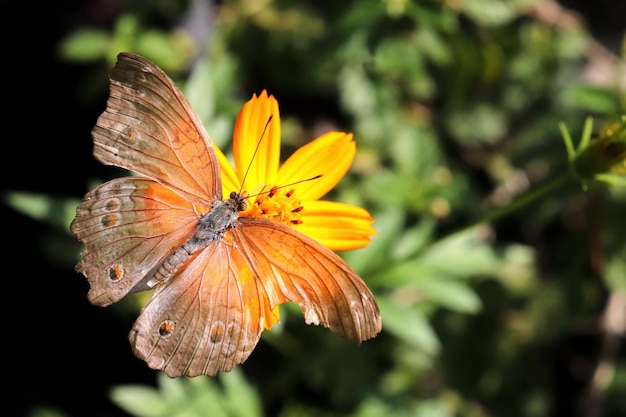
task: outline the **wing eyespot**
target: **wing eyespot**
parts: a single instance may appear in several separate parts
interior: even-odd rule
[[[109,228],[114,226],[118,224],[120,219],[120,215],[117,213],[110,213],[101,217],[101,225],[105,228]]]
[[[169,320],[165,320],[160,323],[160,324],[158,328],[158,333],[161,338],[165,338],[169,337],[173,333],[175,325],[174,321]]]
[[[212,327],[209,338],[210,338],[211,343],[216,344],[220,343],[224,338],[225,334],[225,329],[223,323],[220,321],[215,323]]]
[[[104,204],[104,210],[109,212],[118,210],[121,206],[121,202],[119,198],[109,198]]]
[[[119,137],[122,138],[124,143],[130,144],[136,141],[136,140],[138,136],[137,130],[130,126],[127,126],[119,133]]]
[[[124,274],[124,269],[121,265],[117,264],[119,265],[114,265],[108,269],[108,277],[111,281],[116,282],[120,281],[123,278]]]

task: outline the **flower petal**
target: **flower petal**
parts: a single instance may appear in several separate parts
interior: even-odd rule
[[[245,103],[236,120],[233,137],[233,156],[235,167],[240,183],[244,180],[244,176],[248,170],[243,191],[251,191],[260,185],[273,184],[277,173],[280,160],[280,139],[281,131],[278,101],[264,90],[259,96],[253,95],[252,99]]]
[[[241,188],[241,184],[235,172],[228,159],[218,147],[214,145],[215,150],[220,167],[222,183],[222,199],[228,198],[228,197],[232,191],[239,191]]]
[[[297,191],[298,198],[302,200],[316,200],[320,198],[333,188],[343,177],[351,165],[356,152],[356,145],[353,140],[353,135],[342,132],[330,132],[301,147],[292,154],[279,169],[278,174],[279,186],[305,180],[322,174],[322,177],[313,181],[301,183],[294,186]]]
[[[370,241],[370,237],[376,234],[376,230],[372,227],[373,219],[367,210],[353,205],[329,201],[308,201],[303,203],[304,207],[303,214],[303,223],[293,227],[335,251],[350,250],[365,247]]]

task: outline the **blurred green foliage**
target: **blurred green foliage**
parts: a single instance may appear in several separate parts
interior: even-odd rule
[[[281,103],[285,154],[329,128],[354,132],[359,149],[352,170],[330,197],[363,206],[373,214],[378,233],[367,248],[342,255],[373,289],[382,311],[384,334],[357,347],[327,330],[305,326],[298,308],[286,304],[281,325],[263,335],[262,343],[274,348],[271,360],[255,362],[255,354],[239,369],[214,379],[170,380],[160,376],[158,387],[119,385],[111,390],[111,400],[134,416],[381,416],[543,417],[574,409],[584,415],[600,405],[607,415],[626,414],[626,359],[623,349],[603,349],[625,335],[626,276],[626,188],[594,181],[585,189],[571,177],[550,188],[551,180],[568,175],[574,147],[564,149],[558,124],[580,133],[588,116],[600,127],[619,120],[625,109],[624,64],[617,55],[599,62],[589,51],[599,47],[580,17],[547,0],[493,0],[439,1],[373,0],[338,2],[245,1],[225,0],[205,15],[209,33],[198,41],[189,23],[201,2],[131,2],[110,28],[79,27],[58,46],[61,56],[74,62],[97,62],[109,69],[119,51],[135,51],[154,61],[180,84],[217,145],[228,152],[235,115],[251,94],[266,88]],[[68,225],[73,215],[66,204],[77,205],[77,196],[65,203],[14,193],[9,203],[40,219]],[[573,372],[581,361],[588,365],[574,377],[581,385],[567,399],[559,393],[559,367]],[[599,348],[577,353],[567,341],[590,328]],[[596,65],[612,73],[601,81],[584,76]],[[612,377],[600,382],[594,379],[600,362],[610,367]],[[32,416],[61,415],[53,410],[33,410]],[[73,259],[57,258],[70,269],[79,254]],[[510,210],[510,203],[532,196]],[[622,306],[616,312],[608,308],[611,302]]]

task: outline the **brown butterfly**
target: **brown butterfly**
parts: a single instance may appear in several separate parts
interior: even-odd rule
[[[307,323],[321,324],[349,339],[360,342],[376,336],[381,330],[381,318],[373,295],[358,275],[335,252],[289,226],[261,217],[239,215],[247,206],[246,195],[235,190],[223,200],[219,163],[210,138],[184,96],[165,73],[144,57],[122,52],[110,76],[110,94],[105,112],[100,116],[92,132],[95,157],[104,164],[122,167],[143,175],[120,178],[107,182],[88,193],[78,208],[70,231],[87,246],[75,268],[87,277],[90,287],[88,298],[95,305],[106,306],[116,302],[128,294],[146,290],[155,290],[132,328],[129,338],[135,354],[154,369],[165,371],[170,377],[181,376],[214,375],[219,371],[227,371],[246,360],[257,344],[263,331],[276,321],[274,309],[282,303],[293,301],[301,307]]]

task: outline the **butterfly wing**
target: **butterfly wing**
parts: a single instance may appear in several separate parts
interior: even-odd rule
[[[181,376],[214,375],[219,371],[229,371],[236,365],[245,361],[258,343],[263,327],[263,319],[260,313],[262,306],[267,304],[266,296],[258,291],[253,273],[236,249],[222,240],[211,242],[208,246],[181,269],[175,279],[164,285],[159,286],[133,326],[129,338],[136,356],[146,361],[151,368],[165,371],[171,377]]]
[[[124,179],[112,181],[87,194],[78,209],[70,230],[88,247],[76,268],[87,277],[91,287],[88,297],[92,303],[104,306],[120,300],[127,293],[148,289],[147,282],[153,270],[190,237],[200,214],[210,208],[212,201],[221,200],[221,180],[215,151],[205,130],[185,98],[170,78],[150,61],[133,54],[121,53],[110,75],[110,94],[106,108],[93,128],[94,154],[101,162],[133,170],[151,179]]]
[[[215,151],[207,133],[186,99],[170,78],[153,63],[139,56],[128,53],[121,53],[110,75],[110,93],[106,109],[101,115],[92,131],[94,143],[94,156],[103,163],[132,170],[171,187],[191,200],[209,202],[221,199],[221,179]]]
[[[179,376],[214,375],[219,371],[229,371],[236,365],[245,361],[257,344],[265,325],[277,321],[272,312],[274,307],[287,301],[294,301],[301,306],[307,323],[322,324],[349,339],[361,341],[374,337],[381,331],[381,318],[372,293],[358,275],[335,253],[313,240],[290,228],[265,219],[241,217],[237,226],[226,231],[223,238],[212,242],[184,267],[175,279],[157,289],[135,323],[129,337],[136,355],[147,362],[151,368],[163,370],[171,377]]]
[[[285,225],[258,217],[244,217],[239,219],[240,225],[232,230],[233,239],[250,269],[254,272],[259,291],[263,290],[268,295],[272,309],[275,305],[290,301],[297,303],[302,309],[307,324],[321,324],[348,339],[360,342],[375,337],[382,329],[380,313],[372,293],[360,277],[336,253],[309,237]]]
[[[90,287],[88,298],[93,304],[105,306],[117,301],[128,293],[148,289],[147,281],[154,269],[158,267],[171,252],[188,240],[193,233],[198,219],[193,207],[187,200],[168,188],[154,181],[137,177],[129,177],[112,180],[89,192],[77,209],[77,214],[70,227],[72,233],[87,246],[75,268],[87,277]]]
[[[276,321],[271,310],[280,303],[292,300],[301,306],[307,323],[321,323],[349,339],[360,341],[374,337],[381,329],[380,315],[372,294],[359,277],[334,253],[313,240],[285,226],[260,218],[241,218],[237,226],[227,230],[222,238],[209,243],[178,269],[174,278],[158,284],[153,296],[136,321],[129,335],[135,354],[155,369],[162,369],[170,376],[214,375],[219,371],[228,371],[248,357],[256,345],[265,326]],[[101,162],[136,171],[150,179],[128,178],[111,181],[90,192],[78,208],[71,230],[88,247],[76,268],[88,278],[91,287],[89,297],[94,304],[109,305],[130,292],[146,289],[148,280],[170,255],[194,235],[199,217],[212,202],[221,200],[221,179],[215,151],[206,132],[184,97],[169,77],[152,63],[136,55],[121,53],[111,75],[110,95],[106,108],[92,131],[95,155]]]

